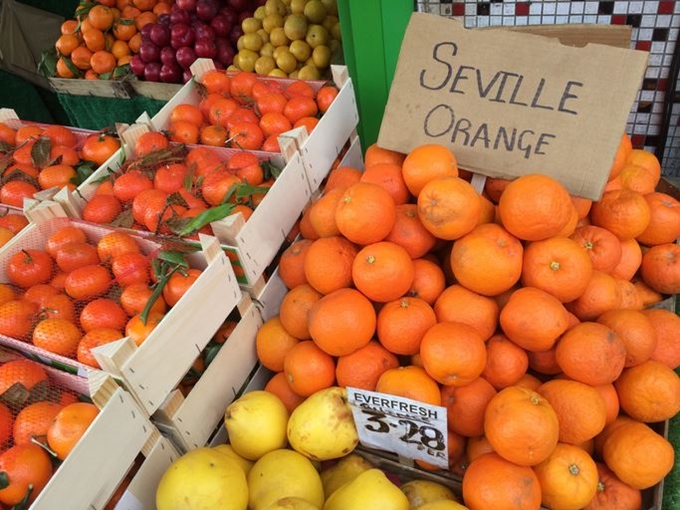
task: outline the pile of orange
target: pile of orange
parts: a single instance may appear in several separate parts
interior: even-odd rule
[[[99,182],[94,195],[86,202],[81,216],[86,221],[101,224],[115,224],[149,232],[195,238],[198,232],[213,233],[209,223],[230,215],[241,213],[244,220],[248,219],[275,181],[276,169],[266,161],[261,161],[257,154],[247,151],[218,151],[212,148],[200,146],[187,146],[172,142],[165,133],[150,131],[142,134],[134,144],[134,156]],[[210,219],[191,226],[192,221],[210,214]]]
[[[406,155],[370,146],[365,155],[365,171],[343,166],[330,171],[322,194],[304,211],[298,228],[302,236],[282,253],[278,272],[289,290],[281,302],[279,314],[265,322],[255,340],[260,363],[277,373],[266,386],[292,409],[312,393],[334,384],[399,395],[447,408],[450,470],[463,477],[463,497],[470,508],[536,509],[540,507],[584,509],[640,508],[641,491],[658,484],[673,466],[673,447],[652,424],[668,420],[680,410],[680,379],[674,370],[680,365],[680,318],[671,310],[649,307],[680,290],[680,202],[655,190],[662,171],[654,154],[633,148],[624,135],[603,196],[597,202],[570,195],[564,186],[547,175],[530,174],[511,180],[487,179],[483,191],[473,188],[469,173],[459,169],[455,155],[440,145],[421,145]]]
[[[127,65],[135,54],[139,52],[142,40],[141,30],[147,24],[156,22],[159,15],[171,13],[171,0],[96,0],[81,2],[76,10],[75,19],[66,20],[61,26],[61,34],[55,43],[58,59],[56,65],[56,76],[60,78],[117,79],[127,74]]]
[[[286,80],[258,77],[257,73],[242,71],[228,73],[222,70],[212,70],[203,74],[199,81],[202,98],[198,105],[180,104],[171,113],[168,129],[172,140],[184,143],[198,143],[206,145],[272,152],[281,152],[277,140],[279,135],[294,128],[304,127],[309,134],[318,123],[320,118],[328,109],[338,93],[338,88],[331,84],[324,85],[317,90],[308,82],[303,80]]]
[[[10,210],[8,207],[1,216],[0,214],[0,248],[6,244],[10,240],[26,226],[28,225],[29,221],[21,212]]]
[[[6,481],[0,490],[0,503],[9,507],[17,507],[34,501],[47,484],[59,465],[69,454],[99,413],[98,408],[93,403],[79,401],[76,393],[57,384],[39,363],[21,358],[15,358],[0,364],[0,440],[0,471]]]
[[[0,167],[2,171],[0,179],[0,203],[22,208],[24,198],[31,198],[41,190],[66,187],[73,190],[95,168],[101,165],[121,147],[117,137],[101,133],[92,134],[85,137],[79,136],[67,127],[57,125],[43,126],[35,124],[26,124],[15,129],[6,123],[0,122]]]
[[[0,285],[0,335],[26,341],[51,354],[73,359],[83,364],[99,368],[99,364],[91,352],[92,348],[126,337],[141,345],[160,322],[170,307],[174,306],[201,274],[201,270],[185,266],[163,266],[156,261],[154,253],[145,253],[136,238],[122,231],[109,231],[96,240],[76,224],[69,223],[59,228],[45,239],[44,247],[37,249],[24,249],[7,257],[4,270],[8,281]],[[162,291],[155,301],[150,301],[156,286],[162,286]]]

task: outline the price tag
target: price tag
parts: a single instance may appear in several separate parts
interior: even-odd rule
[[[364,446],[386,450],[411,459],[418,459],[448,470],[447,419],[447,408],[427,404],[411,399],[348,387],[347,392],[360,441]]]

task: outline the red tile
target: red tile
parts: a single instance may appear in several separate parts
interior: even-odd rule
[[[530,6],[530,2],[518,2],[515,6],[515,15],[518,16],[528,16],[529,14]]]
[[[455,16],[464,16],[465,14],[465,4],[461,2],[457,2],[459,3],[453,3],[452,6],[452,15]]]
[[[657,13],[660,14],[673,14],[675,1],[660,1],[658,7]]]
[[[667,84],[668,80],[666,79],[659,79],[657,82],[657,90],[660,91],[666,91],[667,87]]]
[[[631,142],[634,148],[639,148],[644,146],[646,135],[640,134],[633,134],[631,137]]]
[[[651,47],[651,41],[637,41],[636,45],[636,49],[642,51],[650,51]]]
[[[620,25],[625,25],[626,23],[626,15],[612,15],[611,22],[611,24]]]

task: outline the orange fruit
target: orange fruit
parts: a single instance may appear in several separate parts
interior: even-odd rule
[[[512,292],[508,301],[501,311],[499,317],[500,326],[507,337],[521,347],[530,351],[544,351],[551,348],[560,336],[567,330],[569,323],[569,315],[566,308],[558,299],[544,291],[533,287],[523,287]]]
[[[366,148],[364,159],[364,166],[367,168],[375,164],[385,163],[402,165],[406,155],[399,152],[379,147],[376,142]]]
[[[352,281],[357,289],[372,301],[383,303],[397,299],[407,293],[413,282],[414,271],[411,258],[406,250],[399,245],[386,241],[382,241],[365,246],[358,252],[354,258],[351,271]]]
[[[279,259],[279,263],[278,272],[279,276],[289,290],[296,286],[307,282],[304,270],[304,262],[309,248],[314,241],[307,239],[301,239],[294,242],[284,250]]]
[[[604,228],[593,225],[584,225],[576,229],[570,238],[575,241],[584,249],[591,259],[593,269],[604,272],[611,273],[621,260],[622,252],[621,241],[611,232]]]
[[[125,336],[129,337],[137,346],[141,345],[160,323],[163,317],[163,313],[151,311],[145,321],[141,319],[141,314],[132,316],[126,324],[124,332],[125,332]]]
[[[311,338],[308,322],[308,318],[309,312],[312,306],[324,296],[308,284],[302,284],[292,289],[284,296],[280,305],[279,316],[283,326],[289,333],[297,338],[302,340]]]
[[[465,471],[462,487],[464,501],[469,508],[480,508],[516,510],[538,510],[541,504],[541,488],[534,472],[530,467],[520,466],[508,461],[496,453],[487,453],[480,456],[472,461]]]
[[[121,330],[117,330],[109,328],[95,328],[84,334],[78,345],[76,355],[76,359],[81,363],[97,368],[101,367],[95,356],[91,351],[93,348],[122,339],[124,336]]]
[[[275,372],[279,372],[283,370],[284,360],[287,353],[300,341],[286,331],[281,322],[279,316],[274,316],[264,322],[260,327],[256,335],[256,350],[258,358],[261,364],[267,368]]]
[[[540,241],[529,242],[525,247],[521,272],[521,281],[524,286],[534,287],[549,293],[563,303],[569,302],[579,297],[586,289],[591,279],[593,267],[592,262],[585,251],[580,248],[576,242],[569,238],[557,236]]]
[[[623,370],[626,358],[626,353],[624,344],[617,334],[606,326],[602,324],[591,322],[582,322],[569,329],[559,340],[556,347],[556,360],[561,369],[570,378],[594,386],[611,383],[617,379]]]
[[[533,468],[541,487],[543,505],[549,508],[569,508],[578,509],[582,508],[591,501],[597,492],[598,474],[595,462],[589,454],[578,446],[563,443],[559,443],[548,458]]]
[[[572,380],[564,379],[551,379],[540,386],[537,390],[550,404],[556,412],[559,422],[559,442],[578,445],[593,438],[602,431],[606,423],[606,405],[604,400],[596,389],[589,385]]]
[[[433,306],[438,322],[458,322],[466,324],[472,327],[486,340],[494,334],[498,326],[499,310],[498,304],[493,299],[476,293],[458,284],[453,284],[442,291],[435,301]]]
[[[350,354],[338,357],[335,372],[338,385],[344,387],[353,387],[363,389],[370,391],[375,391],[378,379],[386,370],[396,368],[400,365],[397,356],[375,341],[372,341]]]
[[[598,485],[596,495],[588,504],[583,507],[583,510],[607,510],[611,508],[617,508],[621,510],[634,510],[642,507],[642,496],[640,491],[623,482],[602,462],[596,462],[598,473]]]
[[[481,213],[481,199],[470,183],[458,177],[438,177],[427,182],[420,191],[417,199],[418,213],[422,223],[426,229],[439,239],[448,240],[458,239],[471,231],[478,223]]]
[[[423,256],[435,247],[436,239],[433,234],[424,227],[418,215],[417,204],[407,203],[396,206],[396,217],[394,225],[392,229],[385,239],[385,241],[392,242],[402,247],[408,252],[412,259],[416,259]]]
[[[662,363],[654,360],[649,360],[632,367],[625,368],[614,384],[618,394],[621,408],[625,413],[634,419],[648,423],[665,421],[671,418],[680,411],[680,378],[675,371]]]
[[[614,276],[627,280],[632,280],[639,268],[642,260],[642,251],[640,245],[637,240],[633,239],[622,241],[620,241],[621,251],[621,257],[619,262],[610,273]]]
[[[375,309],[369,299],[356,289],[348,288],[343,288],[326,295],[314,303],[309,310],[308,319],[308,327],[311,338],[321,349],[333,356],[340,356],[350,354],[370,341],[375,333],[377,320]]]
[[[599,200],[593,203],[590,214],[592,224],[605,228],[622,240],[635,238],[646,230],[651,220],[651,211],[649,205],[641,193],[626,189],[617,189],[619,190],[606,191]]]
[[[432,305],[445,289],[446,285],[444,272],[439,265],[431,260],[423,258],[413,259],[414,276],[413,283],[407,295],[419,298]]]
[[[402,161],[402,171],[404,180],[410,192],[414,197],[418,197],[425,185],[435,179],[443,177],[458,177],[458,167],[456,157],[447,147],[437,144],[423,144],[411,150]],[[368,161],[372,163],[372,156]]]
[[[385,189],[392,197],[397,205],[405,204],[410,200],[411,196],[403,178],[401,165],[386,163],[378,163],[365,168],[360,180],[363,182],[371,182],[379,185]]]
[[[498,454],[507,460],[523,466],[533,466],[548,458],[558,443],[559,431],[559,420],[550,403],[537,392],[518,386],[511,386],[501,390],[490,400],[485,411],[484,432],[488,440]]]
[[[445,385],[441,387],[441,402],[447,409],[447,422],[449,430],[467,437],[477,437],[484,434],[484,416],[488,403],[497,392],[489,382],[482,377],[478,377],[466,385],[458,386]]]
[[[667,194],[659,192],[650,192],[643,196],[649,207],[651,216],[650,221],[647,227],[642,233],[637,236],[637,240],[644,245],[650,246],[659,244],[672,243],[680,236],[680,201]]]
[[[520,241],[501,226],[493,223],[477,225],[472,231],[458,239],[453,245],[450,257],[451,268],[458,283],[473,291],[486,296],[494,296],[506,291],[518,282],[522,273],[523,247]]]
[[[295,393],[291,387],[284,372],[278,372],[266,383],[264,390],[274,394],[284,403],[289,413],[290,413],[301,403],[305,400],[305,398]]]
[[[48,401],[40,401],[26,405],[21,409],[14,420],[13,431],[13,438],[14,444],[29,444],[34,439],[45,443],[47,431],[52,421],[56,415],[63,407],[61,404]]]
[[[486,343],[487,361],[481,376],[485,379],[497,390],[516,384],[527,371],[529,364],[529,358],[527,352],[519,346],[510,340],[503,333],[497,333],[490,338]]]
[[[338,188],[346,189],[348,187],[360,181],[363,172],[355,167],[347,166],[340,166],[333,169],[329,172],[325,182],[324,191],[326,193],[333,189]]]
[[[79,318],[79,324],[83,331],[88,332],[94,329],[105,328],[122,331],[128,319],[128,315],[118,302],[109,298],[97,298],[85,304],[80,313]]]
[[[0,503],[10,506],[19,505],[25,500],[30,504],[35,500],[47,484],[53,473],[53,467],[50,457],[45,449],[33,443],[15,445],[0,454],[0,471],[8,481],[7,485],[0,489]]]
[[[77,402],[63,407],[54,418],[47,432],[47,442],[51,450],[53,450],[60,460],[64,460],[75,446],[99,413],[99,409],[93,404],[85,402]]]
[[[437,323],[437,319],[432,307],[422,299],[406,296],[384,304],[378,312],[376,330],[378,339],[383,346],[392,353],[400,355],[412,355],[419,352],[422,339],[427,330]]]
[[[392,198],[386,190],[377,184],[363,182],[359,182],[345,189],[336,208],[335,219],[337,227],[341,234],[351,241],[361,245],[366,245],[381,241],[390,233],[396,220],[396,206]]]
[[[303,267],[306,282],[319,292],[323,294],[328,294],[336,290],[352,286],[352,265],[358,250],[354,244],[342,236],[330,236],[314,240],[306,251]]]
[[[671,470],[674,462],[674,452],[672,444],[645,424],[634,420],[630,420],[622,423],[611,431],[604,442],[602,455],[605,463],[616,475],[623,482],[635,488],[642,490],[653,486],[660,482]],[[655,462],[644,462],[653,458]]]
[[[78,344],[83,334],[74,323],[64,319],[52,318],[47,318],[38,323],[32,333],[32,342],[35,346],[65,357],[75,357]]]
[[[644,252],[640,268],[640,274],[645,283],[654,290],[666,295],[675,294],[680,292],[680,245],[673,243],[654,245]]]
[[[312,341],[306,340],[298,343],[290,349],[284,360],[284,373],[293,391],[300,396],[307,397],[320,390],[332,386],[335,382],[335,363],[332,357],[321,349]]]
[[[593,270],[589,283],[584,292],[578,297],[567,304],[569,311],[576,315],[580,320],[585,321],[594,320],[602,314],[609,310],[620,308],[622,301],[621,288],[618,284],[616,278],[607,273],[595,270]]]
[[[420,354],[423,366],[429,375],[439,383],[452,386],[464,386],[480,376],[486,363],[486,351],[484,339],[474,328],[466,324],[457,322],[440,322],[426,331],[422,339],[420,347]]]
[[[441,397],[439,387],[436,381],[430,377],[424,369],[418,366],[412,365],[408,365],[386,370],[380,377],[377,382],[375,391],[392,395],[408,398],[432,405],[441,405]]]
[[[526,174],[510,182],[505,188],[498,202],[498,215],[504,227],[512,234],[522,240],[535,241],[546,239],[559,233],[570,220],[573,208],[570,196],[566,189],[560,182],[546,175],[538,174]]]
[[[655,330],[657,342],[656,346],[650,357],[654,360],[660,361],[675,370],[680,364],[680,346],[676,340],[680,331],[680,317],[672,311],[659,308],[642,309],[642,313],[650,320],[652,325]]]
[[[648,360],[656,348],[658,340],[655,328],[650,318],[640,311],[635,310],[615,309],[606,312],[599,316],[595,321],[606,326],[616,333],[619,338],[623,341],[626,352],[625,367],[635,366]]]

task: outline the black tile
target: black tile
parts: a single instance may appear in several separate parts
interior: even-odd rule
[[[658,82],[658,80],[653,78],[644,78],[642,86],[642,90],[657,90]]]
[[[642,14],[630,14],[626,16],[626,25],[629,25],[633,27],[639,27],[641,23]]]
[[[640,101],[638,104],[637,109],[636,111],[640,113],[651,113],[653,105],[654,104],[650,101]]]
[[[490,14],[490,3],[488,2],[481,2],[477,4],[477,15],[481,15],[485,16]]]
[[[599,2],[598,7],[598,14],[605,15],[609,15],[613,14],[614,6],[614,0],[610,0],[606,1],[604,0]]]
[[[453,0],[440,0],[440,3],[443,4],[449,4],[453,3]]]
[[[656,147],[659,145],[660,141],[660,136],[658,135],[647,135],[645,139],[645,145],[647,146],[651,146]]]
[[[668,28],[656,28],[653,30],[652,37],[652,41],[667,41],[668,39],[669,32]]]

